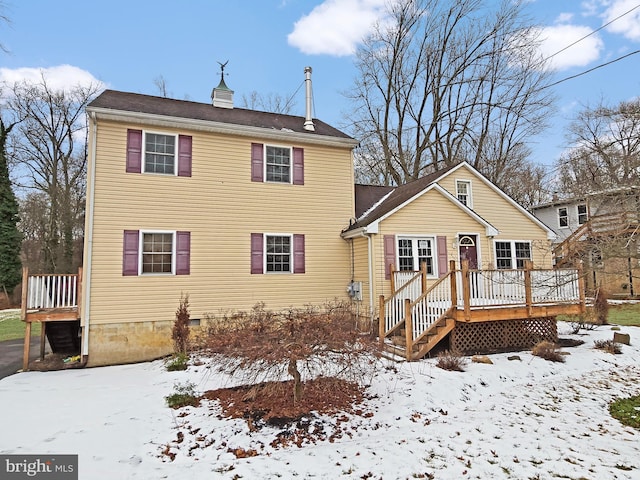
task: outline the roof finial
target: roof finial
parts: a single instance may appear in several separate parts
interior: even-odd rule
[[[229,62],[229,59],[223,63],[218,61],[217,63],[220,65],[221,71],[221,79],[219,85],[213,89],[211,97],[213,105],[218,107],[229,108],[233,108],[233,91],[229,89],[225,82],[224,77],[224,70]]]

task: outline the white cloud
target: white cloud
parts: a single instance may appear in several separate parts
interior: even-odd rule
[[[376,22],[384,16],[386,0],[326,0],[296,22],[293,30],[288,36],[288,43],[306,54],[326,54],[336,56],[346,56],[354,53],[358,44]]]
[[[640,41],[640,7],[616,20],[612,24],[607,27],[607,30],[613,33],[620,34],[626,38],[635,41]],[[607,8],[603,15],[604,23],[609,22],[624,14],[638,5],[637,0],[614,0]]]
[[[578,43],[557,54],[555,54],[593,31],[590,27],[585,26],[562,24],[542,28],[540,32],[540,38],[542,42],[541,48],[541,52],[544,58],[550,58],[551,68],[555,70],[563,70],[574,67],[583,67],[598,59],[604,47],[603,41],[597,34],[589,36]]]
[[[556,20],[556,23],[565,23],[569,22],[573,19],[574,15],[573,13],[563,12],[565,13],[560,13]]]
[[[96,85],[104,88],[106,86],[87,71],[71,65],[61,65],[47,68],[29,68],[29,67],[14,69],[0,68],[0,85],[4,84],[10,87],[16,83],[24,81],[31,84],[36,84],[41,83],[43,78],[46,80],[48,86],[53,90],[64,90],[78,86],[83,86]]]

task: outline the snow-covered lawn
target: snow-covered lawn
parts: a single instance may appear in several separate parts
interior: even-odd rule
[[[368,392],[375,397],[366,402],[363,415],[348,415],[325,419],[324,426],[335,425],[342,437],[307,445],[273,449],[270,445],[279,429],[266,428],[250,433],[246,421],[220,418],[220,410],[214,402],[203,402],[200,407],[170,410],[163,399],[174,391],[174,383],[194,382],[200,391],[235,385],[232,380],[203,365],[181,372],[166,372],[161,361],[142,364],[44,373],[34,372],[16,374],[0,381],[1,432],[0,449],[2,453],[43,454],[79,454],[80,479],[223,479],[314,478],[392,479],[421,478],[451,479],[476,478],[549,479],[553,478],[640,479],[640,431],[622,425],[608,414],[608,403],[616,398],[640,394],[640,327],[621,327],[621,333],[630,333],[632,346],[622,346],[622,355],[613,355],[593,348],[594,339],[612,339],[610,326],[572,337],[586,341],[582,346],[567,348],[566,363],[551,363],[527,353],[490,355],[493,365],[468,363],[465,373],[438,370],[435,359],[399,364],[384,361]],[[236,458],[235,449],[255,450],[259,455],[248,458]],[[163,451],[176,453],[173,462]],[[521,360],[507,360],[517,354]]]

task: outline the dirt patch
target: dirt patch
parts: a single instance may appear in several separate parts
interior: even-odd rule
[[[61,354],[51,353],[47,355],[46,354],[43,360],[38,359],[32,360],[29,364],[29,371],[52,371],[76,368],[82,368],[83,366],[78,357],[72,357],[67,354]]]
[[[252,419],[255,428],[262,423],[277,426],[290,424],[313,412],[320,414],[333,414],[339,412],[352,412],[355,405],[361,403],[365,397],[364,387],[340,379],[321,377],[316,379],[304,382],[302,399],[298,403],[293,403],[293,381],[270,382],[252,386],[244,386],[207,391],[202,397],[212,400],[218,400],[223,411],[223,415],[228,417]]]

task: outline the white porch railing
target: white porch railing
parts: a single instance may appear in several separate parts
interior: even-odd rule
[[[78,305],[78,274],[70,274],[68,275],[32,275],[28,277],[28,288],[26,309],[45,309],[68,308],[76,308]]]
[[[414,341],[421,335],[443,315],[451,308],[452,304],[451,285],[447,276],[435,284],[423,295],[411,304],[412,317],[412,337]]]
[[[453,306],[452,297],[456,299],[456,308],[465,310],[466,314],[475,309],[483,309],[489,307],[525,306],[529,307],[547,304],[574,304],[583,303],[584,299],[582,294],[579,269],[563,269],[533,270],[529,262],[526,269],[512,270],[468,270],[464,266],[462,270],[456,270],[453,261],[447,276],[440,279],[428,289],[424,288],[426,278],[424,272],[394,272],[393,282],[402,283],[401,288],[397,289],[389,299],[380,298],[381,323],[380,328],[380,339],[384,337],[405,322],[406,316],[410,315],[412,327],[411,335],[414,341],[420,337]],[[407,308],[406,300],[410,302]],[[451,291],[455,288],[455,294]]]

